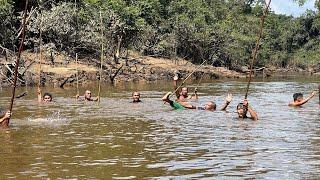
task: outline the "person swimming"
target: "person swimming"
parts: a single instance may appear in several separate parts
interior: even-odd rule
[[[212,101],[207,102],[203,107],[199,107],[192,105],[189,103],[185,101],[174,101],[170,100],[170,96],[172,95],[172,92],[169,92],[163,96],[162,101],[169,103],[171,107],[172,107],[175,109],[195,109],[200,110],[215,111],[217,107],[216,103]],[[232,95],[230,94],[228,94],[226,98],[226,102],[225,103],[221,109],[222,111],[226,109],[232,100]]]
[[[92,94],[90,90],[86,90],[84,95],[82,96],[76,95],[76,99],[79,101],[98,101],[99,99],[99,97],[93,98],[92,99]]]
[[[303,105],[313,98],[315,96],[316,92],[317,91],[313,91],[309,97],[305,99],[303,98],[303,94],[301,93],[294,93],[293,95],[293,99],[294,101],[289,103],[289,106],[295,107],[299,107]]]
[[[140,99],[140,93],[136,91],[132,93],[132,103],[138,103],[142,102]]]
[[[198,99],[197,88],[195,88],[194,94],[190,96],[188,93],[189,93],[188,88],[186,87],[184,87],[177,89],[177,82],[179,78],[178,79],[178,75],[175,75],[173,79],[173,81],[174,89],[176,90],[175,94],[176,94],[177,99],[176,101],[180,102],[185,101],[189,99],[193,99],[197,100]]]
[[[244,103],[239,103],[237,106],[237,110],[238,118],[243,119],[244,119],[248,118],[256,121],[257,119],[258,121],[258,116],[256,112],[257,111],[254,111],[252,107],[250,107],[247,99],[246,99],[242,102]],[[250,117],[247,116],[247,115],[249,111]]]
[[[42,97],[42,93],[40,87],[38,90],[38,102],[41,103],[45,103],[52,102],[53,99],[51,94],[49,93],[44,93]]]

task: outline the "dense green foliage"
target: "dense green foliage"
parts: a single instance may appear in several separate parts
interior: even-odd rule
[[[53,0],[49,1],[33,0],[29,6],[36,8],[28,23],[27,48],[36,49],[39,44],[39,32],[40,26],[43,33],[42,38],[44,44],[48,44],[58,51],[65,51],[71,54],[75,52],[99,56],[101,39],[101,27],[104,31],[103,40],[106,48],[106,55],[112,57],[117,60],[119,54],[123,56],[126,49],[138,51],[145,55],[164,57],[181,57],[200,64],[206,58],[215,66],[223,66],[235,69],[247,64],[250,58],[258,33],[260,17],[263,10],[263,1],[247,0],[121,0],[79,0],[75,1],[61,0]],[[256,66],[298,67],[306,68],[320,63],[320,13],[310,11],[297,18],[289,16],[275,14],[270,12],[265,23],[264,36],[261,44]],[[17,33],[20,24],[23,5],[20,1],[0,0],[0,21],[2,25],[0,31],[0,45],[13,50],[17,48]],[[318,10],[320,7],[319,1],[317,2]],[[101,25],[100,12],[103,20]],[[299,0],[296,3],[304,3]]]

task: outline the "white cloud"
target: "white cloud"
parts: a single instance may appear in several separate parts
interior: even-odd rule
[[[298,16],[306,12],[307,9],[314,10],[315,10],[315,5],[314,7],[315,1],[316,0],[307,0],[307,1],[303,6],[299,6],[298,2],[293,2],[293,0],[272,0],[271,3],[271,10],[278,14],[284,14],[289,15]]]

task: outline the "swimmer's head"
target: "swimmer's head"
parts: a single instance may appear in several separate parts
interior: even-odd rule
[[[187,97],[188,95],[188,88],[187,87],[183,87],[181,90],[181,95]]]
[[[90,90],[86,90],[85,93],[84,97],[86,98],[84,99],[91,99],[91,96],[92,94]]]
[[[139,102],[140,100],[140,93],[138,92],[133,92],[132,94],[133,102]]]
[[[207,102],[204,107],[206,111],[207,110],[214,111],[216,110],[216,104],[214,102],[210,101],[211,102]]]
[[[247,112],[247,108],[243,103],[239,103],[237,106],[237,110],[238,116],[239,118],[243,118],[246,117]]]
[[[294,101],[297,102],[301,102],[303,99],[303,94],[301,93],[294,93],[293,96]]]
[[[49,93],[44,93],[43,97],[43,101],[46,102],[51,102],[52,100],[52,95]]]

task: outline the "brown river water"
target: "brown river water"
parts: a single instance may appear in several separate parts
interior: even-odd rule
[[[237,80],[228,80],[208,81],[201,83],[199,89],[200,97],[199,102],[192,102],[200,105],[209,100],[214,100],[220,108],[227,93],[232,93],[234,98],[227,112],[213,112],[190,110],[172,110],[170,106],[162,103],[161,98],[166,92],[172,90],[172,82],[131,83],[113,86],[106,85],[103,87],[101,104],[76,102],[74,97],[76,90],[71,87],[64,89],[46,88],[42,91],[50,91],[54,96],[54,103],[47,105],[39,105],[36,100],[36,89],[28,88],[29,95],[16,101],[12,118],[10,130],[0,132],[1,144],[0,179],[7,179],[11,178],[24,179],[38,178],[43,179],[196,179],[200,178],[209,179],[318,179],[320,175],[320,112],[318,95],[301,108],[291,108],[287,106],[294,92],[303,92],[305,96],[309,95],[319,82],[319,78],[297,78],[256,80],[252,84],[249,96],[249,103],[258,113],[260,120],[256,122],[249,120],[240,120],[236,118],[236,105],[243,99],[246,85],[245,81]],[[3,87],[0,92],[0,103],[2,107],[8,107],[11,91]],[[143,103],[135,104],[130,103],[131,91],[140,89]],[[88,88],[92,89],[93,94],[97,94],[97,84],[81,88],[81,92]],[[198,82],[189,82],[190,91],[196,86]],[[24,92],[26,88],[19,88],[17,94]]]

